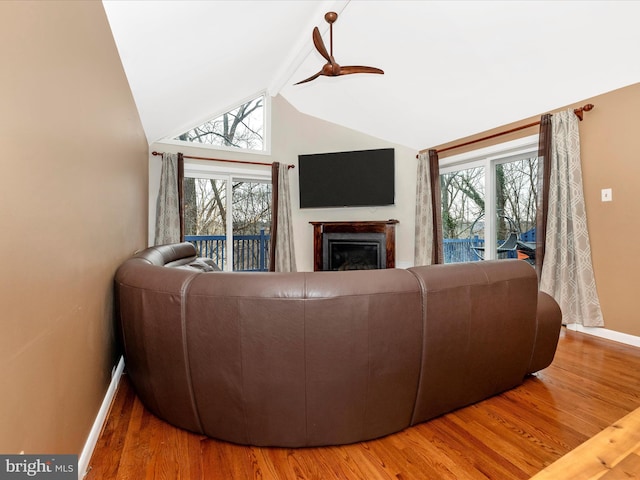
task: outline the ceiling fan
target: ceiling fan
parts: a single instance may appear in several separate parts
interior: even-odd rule
[[[332,31],[333,23],[338,19],[338,14],[334,12],[327,12],[324,17],[327,22],[330,26],[330,51],[328,53],[319,31],[318,27],[314,27],[312,38],[315,46],[318,51],[327,61],[320,71],[310,77],[296,83],[296,85],[311,81],[322,75],[327,76],[335,76],[359,73],[369,73],[384,74],[383,70],[375,67],[361,66],[340,66],[335,60],[333,56],[333,44]]]

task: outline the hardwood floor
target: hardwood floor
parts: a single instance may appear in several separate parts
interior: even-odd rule
[[[640,407],[611,425],[534,476],[531,480],[555,480],[559,478],[617,480],[640,477]]]
[[[557,353],[552,365],[513,390],[398,433],[376,440],[347,446],[297,449],[245,447],[214,440],[175,428],[158,419],[144,409],[124,376],[117,395],[91,461],[86,480],[133,479],[196,479],[279,479],[349,480],[470,479],[528,479],[587,440],[640,406],[640,349],[563,329]]]

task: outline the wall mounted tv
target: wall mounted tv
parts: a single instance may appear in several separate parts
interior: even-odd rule
[[[359,206],[381,206],[394,205],[395,153],[393,148],[383,149],[302,155],[298,157],[300,208],[354,207]]]

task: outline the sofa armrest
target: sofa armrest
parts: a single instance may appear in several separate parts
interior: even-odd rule
[[[136,254],[134,258],[142,260],[149,264],[161,266],[176,266],[190,263],[197,258],[197,253],[194,245],[188,242],[181,242],[183,243],[160,245],[150,247]]]
[[[560,308],[557,303],[551,296],[541,290],[538,294],[537,317],[537,329],[534,349],[528,371],[530,374],[543,369],[550,365],[553,360],[557,346],[562,320],[562,316]]]

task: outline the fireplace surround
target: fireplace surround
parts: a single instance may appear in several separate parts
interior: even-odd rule
[[[395,227],[398,221],[394,219],[382,221],[350,221],[328,222],[310,222],[314,228],[314,271],[379,269],[384,268],[395,268]]]

